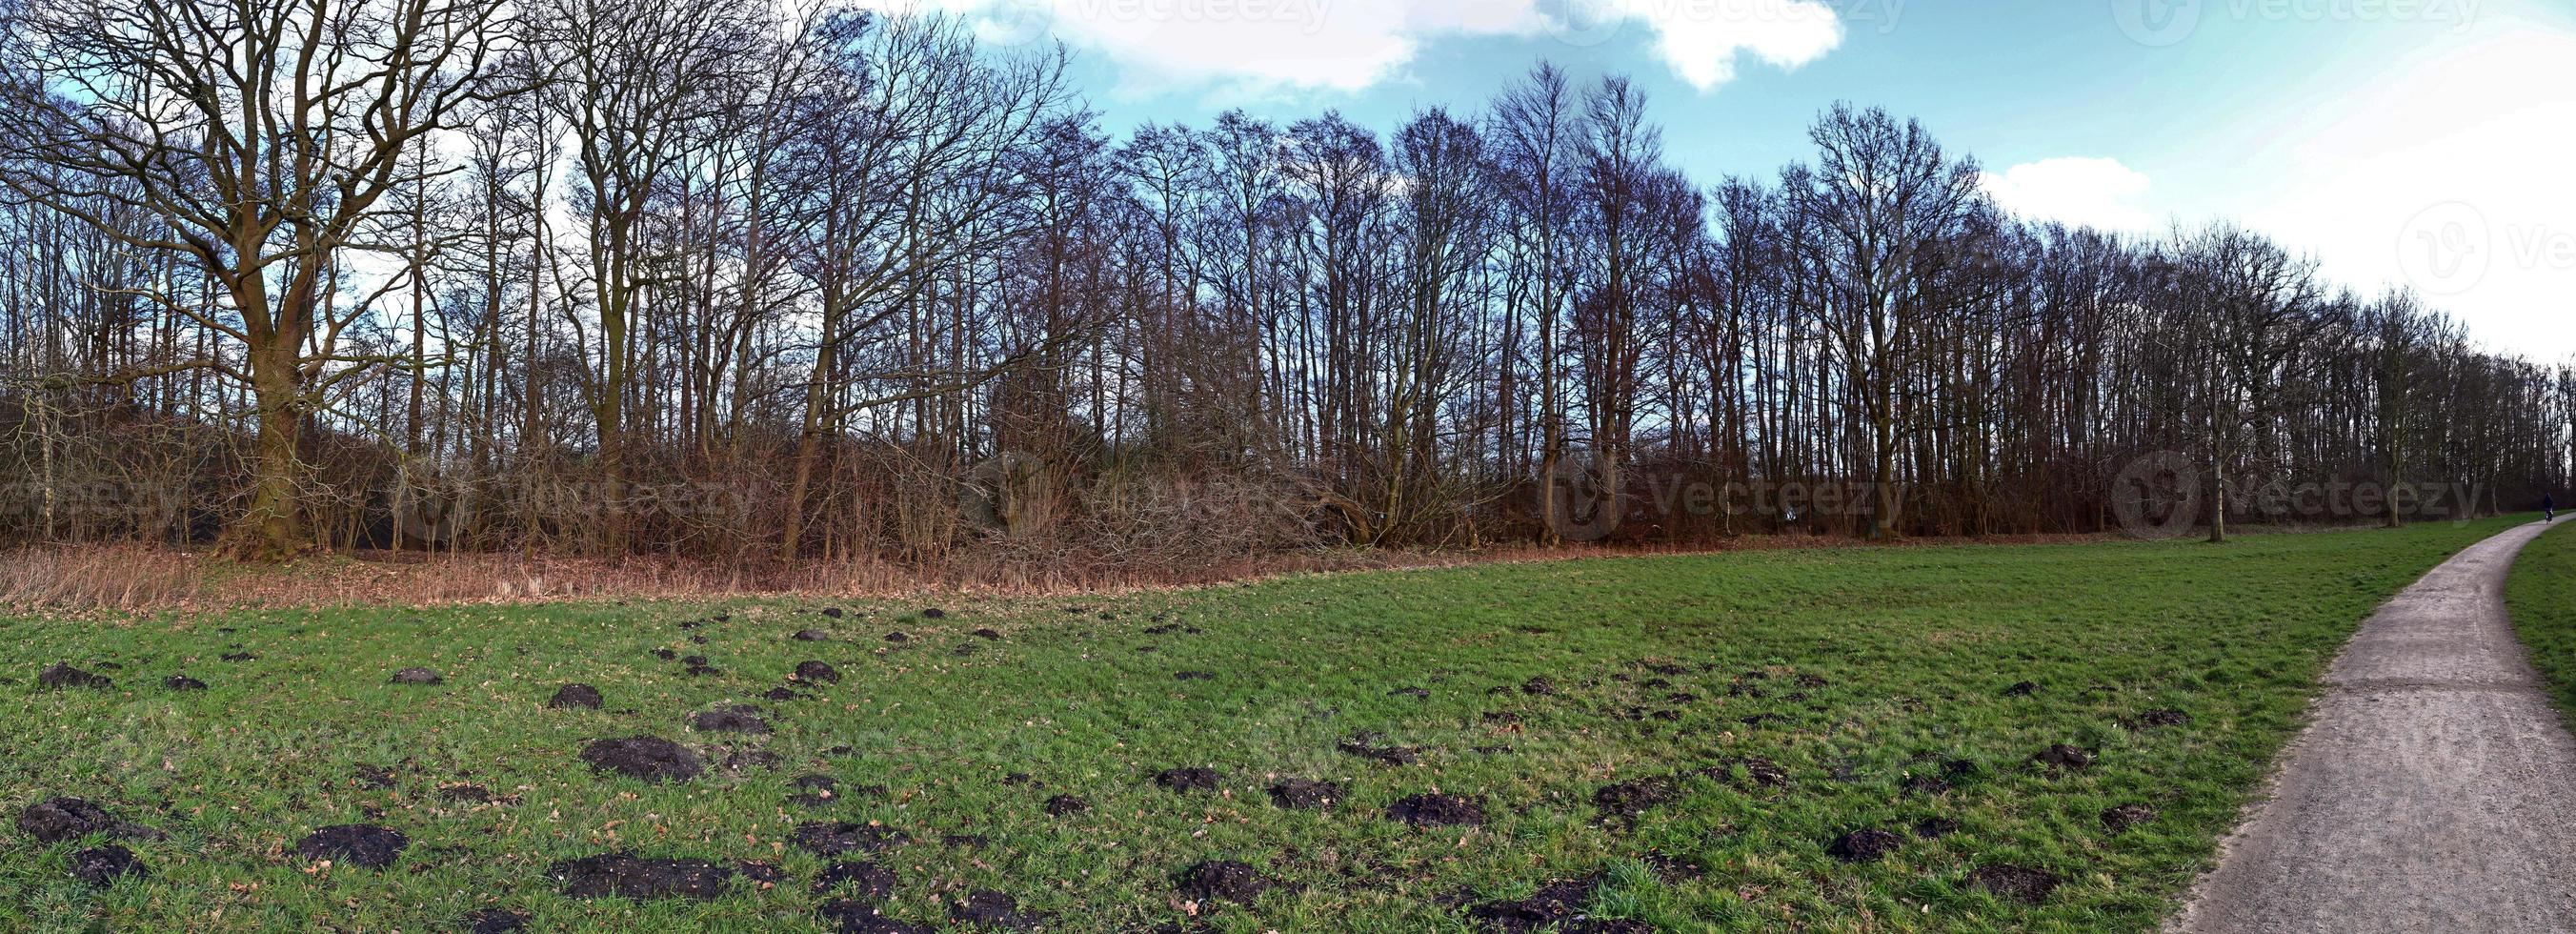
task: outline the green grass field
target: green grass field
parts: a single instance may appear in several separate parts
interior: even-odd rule
[[[2518,637],[2528,650],[2531,662],[2549,685],[2562,710],[2576,718],[2576,536],[2559,527],[2530,543],[2516,562],[2507,586],[2507,601]],[[2576,519],[2561,519],[2561,526],[2576,526]]]
[[[127,623],[0,622],[0,810],[72,795],[168,835],[126,842],[151,874],[94,886],[72,878],[73,854],[106,835],[45,845],[13,827],[0,830],[0,929],[448,931],[477,908],[525,912],[532,930],[830,930],[820,906],[874,904],[884,915],[848,930],[936,930],[974,892],[1001,892],[1049,930],[1561,930],[2148,931],[2170,910],[2291,731],[2325,661],[2377,603],[2503,522],[2248,538],[2233,544],[2145,543],[1782,551],[1315,577],[1110,599],[755,602],[281,612]],[[548,871],[557,861],[622,851],[641,857],[766,864],[708,900],[575,898]],[[868,859],[892,877],[889,893],[815,886],[826,859],[795,844],[800,824],[840,820],[902,835]],[[595,771],[577,755],[592,739],[667,736],[706,754],[702,777],[663,785]],[[411,842],[390,867],[319,866],[295,848],[316,827],[365,822],[400,830]],[[1185,868],[1239,860],[1272,884],[1247,906],[1177,891]],[[1481,826],[1412,826],[1387,819],[1390,804],[1436,790],[1481,804]],[[773,734],[696,733],[687,717],[734,702],[758,705]],[[1326,809],[1284,810],[1266,790],[1287,776],[1339,782],[1344,793]],[[762,698],[803,660],[827,661],[843,677],[791,701]],[[38,669],[63,660],[114,679],[112,689],[37,690]],[[547,698],[572,681],[597,686],[604,710],[549,710]],[[1166,791],[1156,773],[1189,766],[1218,772],[1216,791]],[[809,773],[837,780],[832,799],[789,803]],[[1418,748],[1413,765],[1385,764],[1342,749],[1363,749]],[[407,665],[437,669],[443,685],[388,684]],[[720,674],[693,676],[654,650],[704,657]],[[2576,562],[2576,536],[2560,535],[2543,560]],[[2036,759],[2061,744],[2094,758],[2090,765]],[[498,797],[485,804],[441,790],[463,782]],[[162,682],[182,672],[211,688],[177,693]],[[1088,810],[1050,815],[1057,795],[1085,798]],[[362,768],[391,770],[391,788],[362,782]]]

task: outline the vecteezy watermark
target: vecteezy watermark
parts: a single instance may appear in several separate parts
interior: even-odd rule
[[[2576,270],[2576,231],[2560,230],[2537,224],[2495,224],[2475,206],[2458,200],[2432,205],[2412,216],[2400,230],[2396,247],[2398,267],[2415,289],[2432,296],[2458,295],[2477,287],[2499,263],[2525,270]]]
[[[164,485],[117,480],[94,480],[51,483],[28,481],[0,483],[0,526],[42,531],[46,525],[91,527],[110,526],[137,529],[164,528],[179,515],[184,498],[181,490]]]
[[[1631,22],[1652,25],[1655,29],[1716,25],[1740,27],[1782,24],[1816,23],[1844,30],[1866,25],[1881,34],[1894,31],[1908,0],[1538,0],[1533,7],[1549,36],[1568,46],[1592,47],[1612,40]]]
[[[1600,542],[1631,522],[1662,524],[1677,518],[1757,518],[1786,524],[1825,518],[1876,517],[1879,507],[1879,485],[1871,481],[1741,479],[1718,482],[1659,472],[1621,477],[1616,498],[1602,469],[1588,458],[1561,458],[1540,486],[1538,507],[1546,525],[1560,540],[1576,543]],[[1894,501],[1901,505],[1906,499],[1906,485],[1896,483]]]
[[[1321,30],[1329,20],[1335,0],[990,0],[971,15],[981,40],[1002,45],[1035,40],[1049,34],[1060,20],[1094,23],[1191,24],[1207,23],[1254,24],[1266,30],[1293,30],[1309,36]]]
[[[504,480],[450,480],[414,478],[413,482],[390,485],[382,494],[397,533],[406,541],[441,545],[470,532],[478,516],[532,514],[545,521],[595,522],[610,518],[665,519],[694,525],[737,527],[747,518],[751,490],[746,484],[725,482],[628,483],[612,486],[598,482],[546,482],[527,484]]]
[[[2181,537],[2204,525],[2220,497],[2231,519],[2284,523],[2347,524],[2395,516],[2410,520],[2448,520],[2465,524],[2486,488],[2475,484],[2413,483],[2344,480],[2302,481],[2252,475],[2213,481],[2202,460],[2181,452],[2160,451],[2130,461],[2115,477],[2110,497],[2113,516],[2122,531],[2137,538],[2166,539]]]
[[[2173,46],[2190,38],[2206,20],[2222,17],[2240,21],[2320,23],[2422,23],[2463,32],[2475,22],[2482,0],[2110,0],[2112,18],[2120,30],[2133,41],[2151,47]]]

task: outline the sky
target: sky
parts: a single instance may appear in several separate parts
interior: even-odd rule
[[[2576,355],[2576,0],[884,0],[880,5],[929,5],[970,18],[989,45],[1071,49],[1080,91],[1113,132],[1145,122],[1204,124],[1228,108],[1291,121],[1332,109],[1384,132],[1428,106],[1478,113],[1497,89],[1546,59],[1582,78],[1625,73],[1647,92],[1670,159],[1706,186],[1732,175],[1766,177],[1812,153],[1804,131],[1818,113],[1839,100],[1919,119],[1950,149],[1978,158],[1996,199],[2017,213],[2150,234],[2229,217],[2315,258],[2332,281],[2367,293],[2407,286],[2463,321],[2485,346],[2549,362]]]

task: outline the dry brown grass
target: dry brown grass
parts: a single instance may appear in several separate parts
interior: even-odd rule
[[[1858,539],[1800,535],[1746,536],[1715,543],[1553,547],[1514,545],[1463,551],[1321,549],[1196,562],[1186,571],[1090,566],[1067,560],[1033,561],[966,552],[933,566],[874,560],[815,561],[789,566],[735,566],[677,558],[632,558],[622,561],[502,554],[425,555],[414,552],[363,552],[310,558],[279,566],[244,566],[200,554],[133,546],[30,549],[0,555],[0,606],[23,611],[132,614],[276,607],[525,603],[620,599],[707,599],[748,596],[801,595],[861,598],[947,593],[999,597],[1036,597],[1165,589],[1301,574],[1551,561],[1616,555],[1683,554],[1793,548],[1877,547]],[[2015,536],[1980,539],[1910,539],[1906,545],[1960,544],[1964,541],[2005,544],[2098,540],[2102,536]]]

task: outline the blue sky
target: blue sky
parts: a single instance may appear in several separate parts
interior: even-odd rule
[[[1649,92],[1671,159],[1707,185],[1729,174],[1766,175],[1809,152],[1802,131],[1820,109],[1843,99],[1921,119],[1945,144],[1979,158],[1998,197],[2020,212],[2148,232],[2219,216],[2238,218],[2316,256],[2336,281],[2366,290],[2405,284],[2465,320],[2487,344],[2554,361],[2576,351],[2576,2],[2565,0],[1262,0],[888,0],[933,4],[975,19],[995,44],[1062,41],[1076,53],[1079,85],[1113,130],[1148,120],[1202,124],[1229,107],[1289,120],[1331,108],[1384,131],[1426,105],[1477,112],[1497,87],[1546,58],[1582,77],[1624,72]]]

